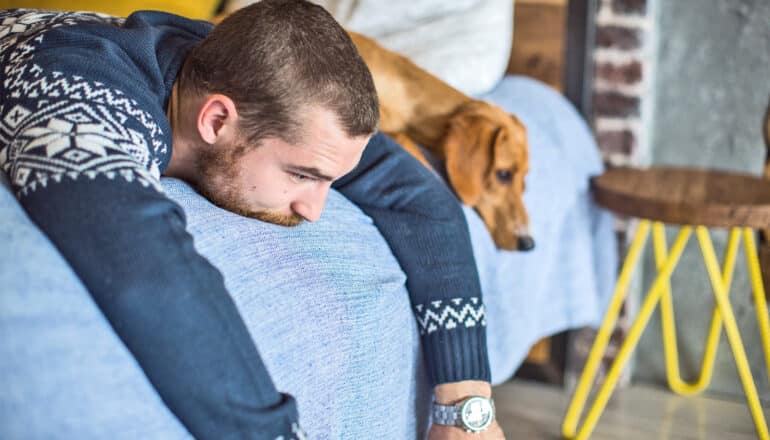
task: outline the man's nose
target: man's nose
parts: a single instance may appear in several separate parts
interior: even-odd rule
[[[302,217],[307,221],[312,222],[316,221],[320,218],[330,186],[324,186],[324,187],[308,193],[292,204],[292,211],[296,214]]]

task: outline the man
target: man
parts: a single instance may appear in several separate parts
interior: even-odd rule
[[[321,8],[300,0],[267,0],[239,11],[217,26],[156,12],[139,12],[124,20],[90,14],[5,10],[0,15],[0,64],[5,74],[0,91],[0,162],[27,213],[61,251],[168,406],[194,436],[204,438],[289,438],[302,436],[293,397],[277,392],[225,287],[220,273],[194,250],[181,209],[161,192],[160,174],[184,178],[216,204],[240,214],[288,226],[317,219],[332,184],[372,217],[408,276],[407,285],[421,330],[424,353],[437,404],[447,405],[479,396],[469,408],[469,423],[488,422],[489,373],[484,325],[436,325],[427,315],[469,307],[483,314],[480,290],[466,225],[456,200],[427,170],[376,130],[378,117],[376,93],[369,73],[343,29]],[[437,405],[437,423],[430,431],[431,438],[462,438],[473,435],[451,424],[442,407]],[[503,436],[495,422],[475,438]]]

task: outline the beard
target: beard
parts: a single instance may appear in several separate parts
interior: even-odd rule
[[[226,201],[227,206],[221,205],[218,202],[214,201],[214,203],[223,208],[239,215],[274,224],[282,226],[291,227],[297,226],[303,222],[304,218],[295,214],[283,214],[268,210],[259,210],[259,211],[244,209],[236,203],[235,204],[231,204]]]
[[[304,218],[296,214],[284,214],[269,210],[256,210],[250,209],[240,196],[239,189],[232,184],[238,174],[237,160],[245,153],[247,147],[237,146],[227,151],[209,151],[204,149],[199,158],[198,167],[198,181],[195,185],[197,190],[200,194],[219,207],[239,215],[282,226],[292,227],[297,226],[303,222]]]

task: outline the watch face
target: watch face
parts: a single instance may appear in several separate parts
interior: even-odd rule
[[[462,405],[460,412],[460,417],[465,428],[470,431],[476,432],[486,430],[494,419],[494,410],[489,399],[481,397],[473,397],[466,400]]]

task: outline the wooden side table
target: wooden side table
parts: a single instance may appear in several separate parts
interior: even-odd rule
[[[770,323],[754,237],[755,231],[770,226],[770,182],[758,177],[715,171],[674,168],[655,168],[649,169],[617,168],[593,179],[592,188],[596,203],[616,212],[641,219],[620,273],[615,290],[562,424],[562,435],[569,439],[585,439],[590,435],[603,411],[620,375],[656,307],[660,306],[667,377],[670,388],[681,395],[695,395],[704,390],[710,383],[721,330],[724,326],[759,439],[768,440],[770,436],[733,311],[728,298],[738,246],[743,239],[747,266],[751,280],[768,377],[770,377]],[[694,384],[683,381],[680,376],[670,279],[693,229],[699,242],[716,301],[699,378]],[[597,370],[626,295],[632,272],[637,264],[651,229],[653,233],[653,245],[658,273],[648,292],[641,309],[579,429],[578,423]],[[721,269],[708,231],[709,227],[729,228],[730,232],[724,264]],[[665,237],[664,224],[680,225],[680,231],[672,247],[668,251]]]

